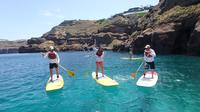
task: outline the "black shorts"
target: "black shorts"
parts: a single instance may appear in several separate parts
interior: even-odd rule
[[[155,69],[155,65],[154,62],[145,62],[145,69]]]
[[[57,68],[58,68],[58,64],[54,63],[50,63],[49,66],[50,69]]]

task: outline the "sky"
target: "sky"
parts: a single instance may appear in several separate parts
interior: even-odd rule
[[[16,40],[21,39],[29,39],[32,37],[40,37],[45,33],[51,30],[51,28],[59,24],[65,20],[96,20],[110,17],[113,15],[126,11],[130,8],[151,5],[157,5],[159,0],[0,0],[0,39]]]

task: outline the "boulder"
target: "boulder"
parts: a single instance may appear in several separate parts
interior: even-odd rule
[[[137,52],[143,52],[144,48],[144,46],[149,43],[156,52],[166,54],[173,53],[174,47],[176,40],[178,37],[177,32],[179,27],[180,26],[174,23],[168,23],[170,24],[165,24],[155,27],[157,28],[151,29],[150,28],[144,31],[143,31],[141,35],[137,36],[136,40],[135,38],[132,44],[134,46],[134,50]]]
[[[93,35],[92,39],[93,38],[95,41],[96,39],[96,44],[98,45],[102,44],[106,44],[107,45],[111,43],[113,39],[111,35],[108,33],[98,33],[100,34]]]
[[[45,40],[44,38],[32,38],[27,40],[27,44],[40,44],[46,41]]]
[[[117,49],[117,47],[122,45],[123,41],[115,39],[114,39],[111,44],[108,45],[109,50],[110,49]],[[115,51],[117,50],[113,50]]]

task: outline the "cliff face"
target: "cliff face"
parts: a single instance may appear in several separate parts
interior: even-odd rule
[[[4,40],[0,40],[0,54],[13,53],[18,53],[19,47],[22,46],[26,45],[26,40],[22,40],[12,41]]]
[[[134,47],[135,52],[143,52],[145,44],[149,44],[155,49],[157,53],[170,54],[179,54],[200,55],[200,15],[200,0],[161,0],[157,6],[149,8],[133,8],[123,13],[117,14],[110,18],[106,19],[96,20],[98,21],[79,20],[63,21],[60,25],[56,26],[50,31],[46,33],[40,38],[32,38],[27,41],[27,45],[20,47],[20,52],[36,52],[43,51],[47,50],[50,45],[54,45],[57,49],[61,51],[72,50],[78,50],[89,49],[95,44],[93,40],[96,40],[96,44],[102,45],[105,49],[111,49],[115,51],[127,51],[129,47]],[[149,10],[147,14],[131,12],[132,10],[137,11],[143,11],[148,9]]]
[[[61,51],[74,50],[80,50],[89,49],[95,44],[94,41],[95,39],[97,45],[100,45],[106,49],[113,49],[113,47],[119,44],[120,45],[129,38],[130,34],[137,29],[137,21],[139,17],[139,16],[135,14],[125,15],[119,14],[121,15],[116,15],[108,19],[103,19],[95,21],[83,20],[71,20],[62,22],[60,25],[56,26],[39,38],[32,38],[27,41],[27,45],[25,46],[20,47],[19,51],[20,53],[29,52],[37,52],[46,51],[49,47],[51,45],[56,46],[57,50]]]
[[[200,37],[199,32],[200,10],[200,0],[161,0],[159,4],[156,6],[142,18],[139,20],[139,24],[138,26],[140,30],[133,32],[139,34],[137,35],[132,35],[133,40],[131,44],[134,46],[136,52],[142,52],[145,44],[150,44],[158,53],[169,54],[183,54],[196,55],[200,55],[200,48],[199,50],[200,41],[199,43]]]

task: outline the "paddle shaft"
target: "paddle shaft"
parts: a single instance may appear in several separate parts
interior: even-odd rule
[[[62,65],[58,64],[63,70],[66,70]]]
[[[142,62],[136,71],[136,75],[137,74],[144,62],[143,60]]]

